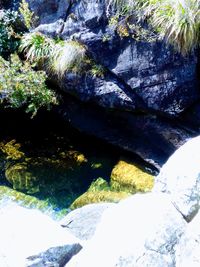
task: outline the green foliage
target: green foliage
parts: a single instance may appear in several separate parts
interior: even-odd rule
[[[167,41],[176,47],[182,54],[186,54],[195,48],[199,45],[200,35],[200,4],[199,0],[171,1],[164,0],[160,1],[145,1],[144,5],[140,8],[145,15],[149,16],[149,20],[155,29],[159,32],[161,37],[165,37]]]
[[[6,61],[0,57],[0,67],[1,71],[0,76],[0,88],[1,102],[6,103],[9,107],[16,108],[26,107],[26,112],[30,112],[32,114],[32,118],[36,114],[39,108],[43,107],[50,108],[51,104],[56,104],[57,102],[55,94],[50,90],[47,87],[45,83],[46,78],[46,74],[42,71],[34,71],[28,63],[23,64],[17,55],[12,55],[10,61]]]
[[[26,29],[30,29],[33,25],[34,19],[33,14],[34,16],[34,12],[31,12],[30,8],[29,10],[29,4],[24,0],[22,0],[20,3],[19,11],[23,18],[25,26],[28,28]]]
[[[130,13],[133,9],[133,2],[135,1],[131,0],[107,0],[107,13],[109,16],[111,8],[116,10],[118,15],[126,14]]]
[[[101,65],[93,63],[92,65],[91,63],[91,67],[90,72],[93,77],[98,77],[103,78],[105,74],[106,71],[104,67]]]
[[[15,24],[19,18],[19,16],[17,12],[15,11],[8,10],[6,11],[0,11],[0,55],[4,56],[8,56],[8,55],[16,50],[19,44],[19,36],[16,34],[15,29]]]
[[[85,58],[86,50],[84,46],[80,44],[76,41],[69,41],[53,40],[38,32],[34,32],[32,33],[28,33],[23,36],[20,47],[20,51],[24,53],[27,59],[32,63],[42,63],[47,69],[49,73],[56,74],[61,78],[66,71],[72,71],[76,72],[80,71]]]
[[[199,46],[200,34],[200,4],[199,0],[145,0],[137,0],[133,1],[129,0],[109,0],[109,5],[113,4],[118,10],[122,10],[125,5],[127,7],[125,8],[133,13],[135,10],[135,14],[138,18],[138,20],[142,20],[147,19],[149,22],[155,29],[159,33],[160,37],[164,38],[171,44],[179,51],[183,54],[187,54],[198,46]]]
[[[38,32],[34,32],[32,33],[28,33],[24,35],[21,41],[20,50],[22,53],[23,51],[27,59],[28,60],[32,63],[37,62],[44,62],[44,60],[49,58],[53,52],[55,44],[54,44],[53,40]]]

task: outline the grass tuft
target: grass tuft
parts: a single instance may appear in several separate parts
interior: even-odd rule
[[[81,67],[84,57],[85,59],[86,50],[84,46],[80,44],[76,41],[67,41],[60,43],[56,44],[52,55],[49,61],[48,66],[49,70],[54,73],[56,73],[59,77],[63,76],[65,72],[70,71],[79,71]]]
[[[167,42],[171,44],[180,52],[184,55],[188,54],[190,52],[199,46],[200,36],[200,0],[133,0],[109,0],[109,5],[112,5],[116,6],[118,10],[122,10],[125,5],[126,9],[130,10],[135,13],[140,21],[146,19],[149,21],[149,22],[160,35],[161,37],[166,39]]]
[[[53,40],[38,32],[31,32],[33,33],[28,33],[23,36],[20,47],[20,51],[24,53],[27,59],[28,60],[33,63],[36,62],[42,61],[45,59],[49,58],[50,56],[53,52],[54,47],[54,43]]]

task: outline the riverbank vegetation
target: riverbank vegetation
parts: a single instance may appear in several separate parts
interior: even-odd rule
[[[42,107],[50,108],[52,104],[56,104],[57,102],[56,95],[52,90],[48,89],[45,82],[46,80],[46,76],[45,72],[41,71],[34,71],[28,62],[23,63],[16,54],[11,56],[9,61],[7,61],[0,56],[0,67],[1,71],[0,76],[0,102],[4,107],[19,108],[25,108],[25,111],[31,114],[32,117],[36,115],[37,111]]]
[[[159,35],[162,39],[164,38],[167,42],[171,44],[180,52],[184,55],[187,54],[199,46],[200,36],[200,0],[134,0],[108,0],[108,7],[107,11],[109,14],[109,9],[115,7],[117,13],[127,16],[134,14],[137,18],[138,21],[147,21],[152,27]]]

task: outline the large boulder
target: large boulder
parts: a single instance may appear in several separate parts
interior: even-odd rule
[[[65,267],[80,267],[84,266],[91,267],[112,267],[116,266],[125,267],[148,267],[175,267],[175,247],[185,230],[187,224],[180,213],[176,209],[167,195],[163,194],[145,193],[147,194],[137,194],[121,202],[115,206],[107,209],[104,213],[95,234],[84,247],[76,257],[75,255]]]
[[[168,160],[164,165],[155,180],[155,184],[154,191],[164,192],[170,195],[172,201],[176,207],[188,221],[191,221],[192,219],[197,213],[200,207],[200,157],[199,153],[200,149],[200,135],[198,137],[191,139],[177,150],[175,152]]]
[[[0,266],[5,267],[27,267],[64,266],[71,258],[74,255],[80,251],[82,247],[79,240],[60,226],[60,225],[49,217],[36,210],[30,210],[19,206],[13,203],[6,205],[1,205],[0,214],[1,227],[0,228]]]

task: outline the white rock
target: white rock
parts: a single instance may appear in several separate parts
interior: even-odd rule
[[[189,223],[186,231],[181,238],[176,250],[176,267],[199,267],[200,265],[200,212],[198,212],[198,213],[193,220]]]
[[[72,233],[73,235],[82,240],[87,240],[91,238],[94,234],[97,226],[101,219],[101,217],[104,211],[108,208],[117,204],[113,203],[95,203],[93,204],[89,204],[84,206],[80,208],[78,208],[72,211],[68,214],[59,222],[61,226],[66,227],[66,229]]]
[[[157,191],[165,192],[171,195],[172,202],[188,221],[191,221],[192,219],[198,211],[200,206],[200,135],[198,137],[191,139],[177,150],[175,152],[164,165],[161,170],[160,174],[156,177],[154,191],[159,192]]]
[[[32,266],[30,260],[28,262],[27,258],[34,255],[35,260],[41,260],[41,254],[37,257],[36,255],[43,253],[49,249],[58,247],[62,248],[66,248],[67,244],[70,249],[71,254],[73,250],[73,245],[75,246],[74,253],[81,249],[78,239],[73,236],[61,227],[58,223],[54,221],[49,217],[43,214],[39,210],[28,209],[20,207],[15,204],[10,204],[0,209],[0,267],[17,267]],[[43,267],[42,263],[40,263],[39,267]],[[62,254],[64,253],[62,249]]]
[[[158,266],[165,267],[174,266],[174,247],[183,233],[187,223],[185,221],[170,201],[167,195],[160,193],[161,194],[148,193],[146,194],[138,194],[122,201],[114,207],[107,209],[102,216],[102,220],[99,225],[94,236],[83,249],[79,254],[72,258],[66,266],[69,267],[103,267],[112,267],[117,266],[130,267],[134,266],[141,267],[155,267],[155,258],[159,259],[160,265]],[[148,258],[149,261],[143,261],[143,258]],[[142,265],[138,265],[138,261],[143,263]],[[151,257],[147,255],[151,253]]]

